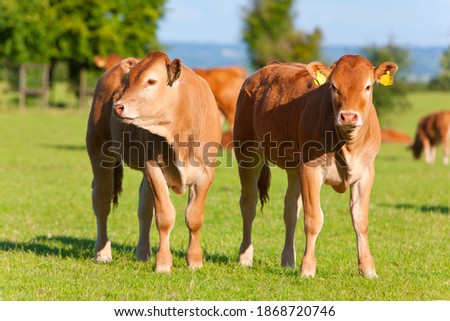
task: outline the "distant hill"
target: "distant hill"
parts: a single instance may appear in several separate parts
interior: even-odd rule
[[[191,67],[207,68],[218,66],[240,65],[251,71],[251,65],[247,53],[245,44],[224,44],[202,43],[165,43],[167,53],[172,59],[178,57],[182,59],[185,64]],[[409,49],[412,62],[411,70],[408,78],[412,80],[427,81],[439,73],[440,69],[439,61],[443,52],[448,48],[444,47],[411,47]],[[344,54],[361,54],[361,48],[344,46],[325,46],[322,51],[322,61],[330,63],[334,61]]]

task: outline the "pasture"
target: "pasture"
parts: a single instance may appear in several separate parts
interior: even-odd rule
[[[0,300],[304,300],[450,300],[450,167],[442,165],[442,148],[438,150],[437,161],[434,166],[412,160],[412,154],[402,145],[384,144],[376,162],[377,173],[371,198],[369,239],[379,278],[367,280],[359,276],[357,268],[356,241],[348,208],[349,193],[339,195],[326,185],[322,191],[322,206],[325,216],[324,226],[316,245],[317,273],[315,280],[300,278],[299,270],[304,244],[302,213],[296,230],[297,269],[284,269],[279,266],[284,237],[283,206],[286,177],[282,171],[272,168],[272,183],[269,202],[262,213],[258,213],[254,224],[253,241],[255,252],[254,268],[241,267],[236,262],[241,236],[241,220],[239,208],[239,182],[236,165],[230,153],[220,159],[224,164],[216,170],[216,178],[208,197],[201,240],[204,253],[204,267],[190,272],[185,261],[185,253],[188,242],[188,231],[184,222],[184,207],[188,197],[172,195],[177,211],[177,222],[171,234],[171,247],[175,258],[172,275],[155,274],[154,259],[158,243],[156,227],[152,226],[151,242],[153,257],[149,263],[135,262],[133,252],[138,237],[137,200],[141,174],[126,168],[124,172],[124,189],[119,206],[110,216],[108,230],[113,246],[113,263],[99,264],[93,260],[96,231],[94,215],[91,206],[91,170],[84,142],[88,110],[53,109],[43,112],[36,108],[22,113],[13,108],[1,110],[0,189]],[[414,136],[418,117],[431,111],[450,108],[450,93],[420,92],[409,95],[413,108],[384,117],[381,123]]]

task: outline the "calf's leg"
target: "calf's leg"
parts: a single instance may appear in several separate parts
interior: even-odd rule
[[[350,208],[353,225],[357,239],[358,261],[359,272],[365,277],[370,278],[376,278],[377,276],[374,265],[372,256],[370,252],[368,238],[368,216],[370,196],[374,178],[374,169],[372,165],[367,171],[360,180],[351,185],[350,190]]]
[[[140,187],[138,212],[139,224],[139,238],[135,254],[136,260],[140,261],[144,261],[149,260],[151,256],[150,239],[150,230],[154,213],[154,200],[153,193],[145,177],[143,177]]]
[[[304,226],[306,238],[305,250],[301,267],[301,275],[304,277],[315,277],[316,271],[315,243],[323,225],[323,213],[320,204],[320,193],[322,182],[321,167],[310,167],[306,164],[302,164],[300,168],[300,181],[304,210]]]
[[[106,168],[99,165],[100,163],[92,159],[92,164],[94,176],[92,184],[92,203],[95,216],[96,214],[97,232],[97,236],[95,246],[95,257],[97,262],[108,262],[112,260],[111,244],[107,235],[107,221],[110,210],[113,193],[114,183],[114,177],[113,168]]]
[[[170,273],[172,268],[172,255],[170,249],[169,236],[175,222],[175,209],[170,199],[168,186],[162,171],[155,161],[147,161],[145,168],[145,173],[149,186],[153,193],[154,197],[156,224],[159,234],[159,248],[156,257],[156,272],[166,273]]]
[[[299,212],[302,206],[302,200],[300,194],[300,184],[297,170],[287,170],[288,186],[285,196],[284,203],[284,214],[285,232],[286,230],[284,248],[283,248],[281,260],[281,265],[287,267],[296,267],[296,258],[294,242],[295,238],[295,231]]]
[[[450,152],[450,127],[449,127],[446,134],[445,132],[443,135],[442,141],[443,145],[443,163],[444,165],[448,165],[449,164]]]
[[[253,249],[251,237],[253,222],[256,216],[256,208],[258,200],[258,181],[261,171],[263,165],[263,161],[253,163],[254,166],[239,166],[239,174],[241,186],[240,208],[243,221],[243,237],[239,251],[239,264],[246,266],[252,266],[253,262]]]
[[[208,172],[209,175],[205,174],[193,185],[189,188],[189,200],[186,209],[185,219],[189,232],[189,244],[186,259],[190,269],[196,269],[202,267],[202,251],[200,243],[200,231],[203,223],[204,213],[204,208],[207,194],[212,182],[214,173],[214,168],[210,168]]]

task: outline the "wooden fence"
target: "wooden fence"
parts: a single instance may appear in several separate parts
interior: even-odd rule
[[[41,105],[42,109],[47,109],[49,105],[50,72],[50,68],[49,64],[27,64],[29,63],[17,65],[9,64],[3,66],[3,84],[1,92],[2,94],[2,106],[5,108],[7,104],[7,93],[16,92],[18,93],[18,102],[20,110],[26,110],[26,97],[39,97],[41,100]],[[78,94],[78,108],[87,108],[89,103],[89,98],[93,97],[94,88],[88,86],[88,74],[87,70],[82,70],[80,73],[80,81],[77,94]],[[29,77],[31,73],[33,77]]]

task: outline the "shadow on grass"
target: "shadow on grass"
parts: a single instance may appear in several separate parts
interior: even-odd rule
[[[382,204],[382,206],[387,207],[389,207],[401,210],[410,210],[419,211],[423,213],[438,213],[446,215],[449,215],[450,211],[450,210],[449,206],[443,205],[425,205],[403,204],[397,204],[393,205],[391,204]]]
[[[235,261],[235,258],[230,257],[225,254],[215,253],[204,250],[203,251],[203,256],[205,261],[207,262],[216,263],[227,264]],[[185,258],[186,256],[186,250],[177,250],[171,249],[173,255],[179,258]],[[156,253],[157,249],[158,248],[152,248],[153,253]]]
[[[64,258],[86,259],[90,259],[94,257],[94,253],[95,241],[90,239],[78,238],[67,236],[37,236],[31,240],[24,242],[0,241],[0,250],[5,251],[15,251],[32,252],[41,256],[54,256]],[[130,246],[118,245],[113,245],[113,251],[121,251],[119,252],[133,251],[134,248]]]
[[[67,145],[55,144],[57,145],[49,144],[41,144],[41,147],[58,150],[77,151],[81,151],[86,150],[86,146],[84,145]]]
[[[14,251],[31,252],[41,256],[52,256],[64,258],[85,259],[94,259],[94,254],[95,240],[65,236],[37,236],[31,240],[24,242],[0,241],[0,251]],[[204,259],[209,262],[216,263],[223,263],[225,264],[235,260],[224,254],[212,253],[207,251],[204,251]],[[133,246],[116,244],[112,243],[113,256],[114,252],[127,253],[134,253],[135,247]],[[186,250],[175,249],[171,249],[173,255],[180,258],[186,258]],[[154,256],[157,252],[158,248],[156,246],[151,248]]]

